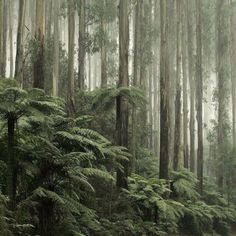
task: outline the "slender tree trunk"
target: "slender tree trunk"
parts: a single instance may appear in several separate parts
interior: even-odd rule
[[[79,15],[79,57],[78,55],[79,61],[79,79],[78,83],[79,85],[79,89],[84,90],[85,86],[85,58],[86,54],[85,47],[85,35],[86,31],[85,18],[85,0],[81,0],[80,2]]]
[[[154,99],[153,103],[154,111],[153,117],[154,121],[154,132],[153,136],[154,148],[154,152],[155,156],[158,156],[160,151],[159,148],[159,113],[158,115],[159,109],[159,85],[158,68],[158,41],[157,32],[156,34],[156,40],[154,43],[154,51],[153,70],[153,79]],[[154,19],[153,25],[157,25],[159,20],[158,15],[158,1],[154,1]]]
[[[192,15],[193,15],[192,5],[192,1],[186,0],[187,10],[187,27],[188,45],[187,43],[188,51],[188,75],[189,79],[190,95],[190,127],[189,131],[190,141],[190,170],[195,173],[195,85],[193,73],[194,68],[193,63],[193,19]]]
[[[9,14],[9,40],[10,48],[9,46],[10,56],[10,78],[13,78],[13,68],[14,70],[13,66],[14,62],[13,57],[13,23],[14,21],[12,20],[13,16],[14,2],[15,1],[9,0],[9,8],[8,6]]]
[[[227,17],[225,7],[226,9],[226,2],[219,0],[217,2],[217,68],[218,90],[218,133],[217,137],[218,147],[218,154],[220,162],[217,175],[218,175],[218,185],[221,192],[223,192],[224,172],[224,147],[227,138],[227,134],[225,128],[227,126],[228,110],[227,112],[228,96],[228,91],[227,84],[228,86],[227,75],[227,70],[226,66],[227,56],[227,44],[226,42],[227,38],[225,30],[227,26]]]
[[[182,41],[182,62],[183,82],[183,145],[184,163],[184,167],[188,169],[189,167],[189,160],[188,141],[188,105],[187,86],[187,61],[186,59],[187,55],[187,51],[186,44],[187,46],[186,31],[186,15],[185,13],[186,5],[184,1],[185,0],[183,0],[182,9],[183,7],[184,11],[182,11],[182,38],[181,43]]]
[[[4,0],[3,7],[3,41],[2,48],[3,46],[2,53],[2,58],[1,71],[1,75],[4,77],[6,77],[6,69],[7,53],[7,38],[8,22],[7,12],[8,6],[8,0]]]
[[[104,13],[101,18],[101,30],[102,34],[101,51],[101,87],[103,88],[107,86],[107,59],[106,42],[107,24],[104,18],[105,18]],[[102,0],[103,9],[105,10],[106,8],[106,0]]]
[[[59,15],[60,3],[58,0],[54,0],[54,32],[53,39],[54,37],[53,52],[53,66],[52,91],[53,96],[58,96],[59,92],[58,93],[59,81]]]
[[[168,40],[168,26],[169,28],[168,22],[169,18],[168,9],[168,0],[160,0],[161,30],[161,47],[160,56],[161,54],[160,61],[160,164],[159,175],[161,179],[169,179],[169,99],[168,95],[169,89],[169,60],[168,51],[169,53],[168,45],[169,41]]]
[[[33,87],[36,88],[44,89],[44,80],[45,76],[44,75],[44,34],[45,30],[44,23],[44,9],[45,1],[43,0],[37,0],[36,3],[36,28],[35,37],[37,41],[38,47],[36,58],[33,67],[33,71],[34,76]]]
[[[4,4],[4,0],[0,0],[0,77],[3,77],[2,72],[3,54],[3,12]]]
[[[118,87],[128,87],[129,83],[128,70],[128,61],[129,39],[129,29],[128,6],[128,2],[125,0],[120,0],[119,5],[119,82]],[[129,113],[128,104],[125,98],[121,96],[117,97],[117,113],[116,118],[117,140],[117,144],[123,146],[128,147],[128,123]],[[124,173],[119,170],[117,172],[117,186],[123,188],[127,188],[128,186],[127,182],[128,172],[128,162],[123,162],[124,169]]]
[[[174,142],[174,154],[173,167],[175,171],[178,170],[179,166],[180,152],[180,130],[181,124],[180,126],[181,120],[181,86],[180,82],[181,72],[181,53],[180,46],[181,20],[180,10],[181,8],[180,1],[176,1],[177,15],[177,27],[176,34],[177,42],[176,61],[177,72],[176,73],[176,86],[175,105],[175,123]]]
[[[200,190],[202,193],[203,185],[203,133],[202,112],[202,104],[203,92],[202,65],[202,15],[202,0],[196,0],[196,12],[197,10],[196,17],[196,32],[197,52],[196,64],[196,68],[197,94],[197,113],[198,133],[198,143],[197,164],[197,175],[199,180],[199,184]]]
[[[69,40],[68,45],[68,83],[67,96],[67,100],[68,114],[70,115],[74,115],[75,111],[75,96],[74,91],[75,87],[74,78],[74,49],[75,25],[75,12],[74,7],[75,9],[75,4],[74,0],[69,0],[68,11],[68,36]]]
[[[233,146],[235,149],[236,145],[236,123],[235,125],[236,119],[236,72],[235,68],[236,60],[235,61],[236,53],[236,49],[235,45],[236,41],[236,36],[235,32],[236,28],[235,26],[236,18],[231,12],[230,19],[230,53],[231,77],[231,86],[232,110],[232,128]],[[233,5],[233,1],[231,0],[230,0],[230,4]]]
[[[8,174],[7,179],[8,179],[7,183],[8,189],[8,194],[10,201],[10,209],[13,210],[15,209],[15,205],[16,189],[16,176],[15,149],[15,129],[16,119],[12,116],[10,115],[8,118]]]
[[[20,0],[19,3],[18,21],[17,38],[16,58],[15,61],[15,78],[22,86],[23,82],[23,36],[24,18],[25,4],[25,0]]]

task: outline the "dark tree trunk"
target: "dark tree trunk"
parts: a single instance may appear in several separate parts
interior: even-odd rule
[[[128,73],[128,60],[129,38],[129,30],[128,7],[128,2],[125,0],[120,0],[119,9],[119,82],[118,87],[128,87],[129,82]],[[128,104],[125,98],[120,95],[117,99],[117,113],[116,118],[117,140],[117,144],[128,148],[128,121],[129,113]],[[128,164],[129,163],[126,162],[122,163],[124,167],[124,173],[119,170],[117,172],[117,186],[123,188],[127,188],[128,186],[127,180],[128,174]]]
[[[160,56],[161,54],[160,63],[160,164],[159,175],[161,179],[169,179],[169,106],[169,98],[168,94],[169,90],[169,72],[168,41],[168,13],[167,0],[161,0],[160,3],[161,25],[161,49]]]

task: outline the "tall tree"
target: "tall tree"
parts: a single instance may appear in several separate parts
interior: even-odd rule
[[[202,113],[202,109],[203,89],[202,68],[202,0],[196,0],[196,41],[197,47],[196,66],[196,70],[197,92],[196,90],[197,96],[197,113],[198,135],[198,142],[197,163],[197,175],[199,180],[199,184],[200,190],[202,193],[203,183],[203,130]]]
[[[52,93],[54,96],[58,96],[59,77],[59,17],[60,1],[56,0],[54,0],[54,31],[53,36],[54,40],[53,47],[53,67],[52,86]]]
[[[23,82],[23,36],[24,18],[25,4],[25,0],[20,0],[19,3],[18,20],[17,39],[16,55],[15,62],[15,78],[22,86]]]
[[[83,90],[85,86],[85,58],[86,54],[85,47],[85,35],[86,31],[85,12],[85,0],[80,0],[79,11],[79,53],[78,57],[79,63],[79,78],[78,85],[79,83],[79,88]]]
[[[168,40],[168,27],[169,27],[168,23],[169,19],[168,8],[168,0],[160,0],[160,9],[161,29],[161,33],[160,66],[160,164],[159,175],[161,179],[169,179],[169,98],[168,94],[169,90],[169,57],[168,52],[169,54],[168,45],[169,41]]]
[[[9,42],[10,48],[9,46],[10,62],[10,78],[14,77],[13,76],[13,65],[14,61],[13,56],[13,21],[14,23],[13,18],[13,13],[14,5],[14,1],[10,0],[9,1],[8,9],[9,23]]]
[[[187,45],[188,57],[188,75],[189,79],[190,95],[189,94],[190,100],[190,127],[189,131],[190,141],[190,169],[193,173],[195,170],[195,89],[194,76],[193,69],[194,71],[193,60],[193,32],[193,2],[191,1],[186,0],[187,10],[187,35],[188,41]]]
[[[103,0],[101,1],[103,12],[101,15],[101,32],[102,36],[101,43],[101,87],[106,87],[107,85],[107,55],[106,38],[107,28],[106,15],[104,14],[106,10],[107,4],[107,0]]]
[[[35,37],[37,44],[37,52],[35,56],[36,58],[34,62],[33,69],[34,79],[33,83],[33,87],[37,88],[44,89],[44,46],[45,42],[44,38],[45,32],[44,12],[45,2],[44,0],[36,0],[36,28]]]
[[[187,86],[187,49],[186,26],[186,13],[185,8],[186,10],[186,4],[184,0],[182,0],[182,9],[184,9],[182,12],[182,41],[181,39],[182,47],[182,71],[183,77],[182,75],[183,80],[182,85],[183,83],[183,145],[184,163],[184,167],[188,169],[189,165],[189,159],[188,140],[188,105]]]
[[[181,75],[181,47],[180,49],[181,43],[180,45],[181,39],[181,11],[180,13],[181,5],[181,1],[176,1],[177,17],[177,23],[176,38],[177,42],[176,59],[176,66],[177,70],[176,75],[176,85],[175,104],[175,123],[174,142],[174,155],[173,166],[174,170],[177,170],[179,166],[180,148],[180,135],[181,129],[180,131],[181,123],[181,79],[180,81]]]
[[[75,4],[74,0],[69,0],[68,5],[68,42],[68,79],[67,98],[67,102],[68,114],[70,115],[74,115],[75,111],[75,96],[74,92],[75,88],[74,75],[74,49],[75,25],[75,12],[74,7],[75,9]]]
[[[153,59],[154,57],[153,64],[153,88],[154,92],[153,103],[154,110],[153,115],[154,124],[153,125],[154,133],[153,137],[154,147],[154,153],[157,157],[159,153],[159,86],[158,67],[158,43],[159,37],[156,36],[158,35],[157,26],[155,29],[155,37],[153,51]],[[153,25],[157,25],[159,20],[158,15],[158,1],[154,1],[154,10]]]
[[[128,87],[129,83],[128,70],[128,61],[129,39],[129,26],[128,5],[128,1],[124,0],[120,0],[119,3],[119,82],[118,87]],[[122,96],[117,96],[117,101],[116,128],[117,130],[117,144],[123,146],[128,147],[128,122],[129,114],[128,103],[126,99]],[[128,163],[123,161],[124,171],[118,170],[117,173],[117,187],[128,188],[127,182],[128,172]]]
[[[224,160],[223,162],[224,154],[224,146],[226,142],[227,134],[226,129],[227,125],[228,111],[227,107],[228,99],[228,89],[227,85],[228,83],[227,79],[228,79],[226,63],[228,54],[227,53],[227,43],[228,39],[225,30],[227,26],[227,20],[228,18],[226,14],[226,10],[227,2],[219,0],[217,2],[217,9],[216,7],[217,13],[217,49],[216,47],[217,53],[217,71],[218,93],[218,131],[217,135],[218,149],[219,159],[220,163],[217,175],[218,175],[218,185],[221,191],[223,191],[224,173]]]
[[[236,147],[236,70],[235,66],[236,60],[236,45],[235,47],[236,39],[236,34],[235,32],[236,28],[235,26],[236,18],[234,13],[231,13],[230,18],[230,59],[231,71],[230,69],[231,75],[230,73],[231,79],[231,89],[232,107],[232,132],[233,142],[233,146]],[[230,3],[233,9],[233,2],[234,1],[230,0]]]
[[[8,16],[7,12],[8,6],[8,0],[4,0],[3,5],[3,35],[2,52],[2,58],[1,71],[1,75],[4,77],[6,77],[6,70],[7,54],[7,38],[8,22]]]

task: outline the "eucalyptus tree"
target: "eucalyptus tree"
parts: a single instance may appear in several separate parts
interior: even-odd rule
[[[17,39],[16,53],[15,64],[15,74],[14,76],[17,81],[22,85],[23,83],[23,61],[24,57],[23,52],[23,28],[25,23],[24,20],[25,4],[25,0],[21,0],[19,1],[18,20]]]
[[[119,3],[119,80],[118,87],[128,87],[129,83],[128,70],[128,61],[129,39],[129,23],[128,6],[128,2],[125,0],[120,0]],[[117,144],[128,148],[128,126],[129,112],[128,103],[126,99],[122,96],[118,96],[116,101],[117,105],[116,121],[117,137]],[[123,162],[124,169],[124,173],[120,170],[117,171],[117,187],[128,188],[127,178],[128,176],[128,162]]]
[[[160,3],[160,17],[161,29],[160,60],[160,162],[159,177],[162,179],[169,179],[169,128],[170,130],[169,123],[169,98],[168,94],[169,90],[169,56],[168,31],[169,23],[168,25],[169,19],[168,4],[168,0],[161,0]]]
[[[197,48],[196,69],[196,82],[197,88],[196,86],[197,106],[197,122],[198,128],[197,133],[198,141],[197,162],[197,174],[199,181],[199,185],[201,193],[203,189],[203,130],[202,113],[203,91],[203,87],[202,60],[202,0],[196,0],[196,42]]]
[[[37,0],[36,3],[36,28],[35,35],[37,50],[37,52],[35,56],[36,57],[34,62],[33,69],[33,76],[34,78],[33,83],[33,87],[43,89],[44,87],[44,55],[45,39],[44,41],[45,33],[45,16],[44,12],[45,8],[45,1],[43,0]]]

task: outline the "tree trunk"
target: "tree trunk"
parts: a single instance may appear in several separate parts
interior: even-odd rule
[[[33,86],[35,88],[44,89],[44,42],[44,33],[45,29],[44,24],[44,7],[45,3],[44,0],[37,0],[36,3],[36,29],[35,36],[38,46],[38,48],[36,57],[33,68],[34,77]]]
[[[6,77],[6,69],[7,53],[7,38],[8,22],[7,12],[8,6],[8,0],[4,0],[3,7],[3,37],[2,52],[2,56],[1,73],[2,77]]]
[[[198,142],[197,163],[197,174],[199,181],[200,192],[202,192],[203,186],[203,139],[202,108],[203,89],[202,72],[202,15],[202,0],[196,0],[196,36],[197,50],[196,65],[196,69],[197,93],[197,113],[198,133]]]
[[[225,30],[227,26],[226,4],[224,1],[218,0],[217,3],[217,69],[218,91],[218,133],[217,137],[218,147],[218,154],[220,162],[217,175],[218,175],[218,185],[221,192],[223,192],[224,172],[224,148],[226,142],[227,134],[226,130],[228,114],[227,109],[228,100],[227,75],[228,72],[225,64],[227,60],[227,44],[226,42],[227,38]]]
[[[81,0],[80,2],[79,13],[79,58],[79,79],[78,83],[79,85],[79,89],[84,90],[85,86],[85,58],[86,54],[85,47],[85,35],[86,31],[85,18],[85,0]]]
[[[13,22],[14,22],[12,18],[13,18],[14,1],[10,0],[9,1],[9,8],[8,6],[9,14],[9,40],[10,48],[9,46],[10,56],[10,78],[13,78],[13,68],[14,70],[13,66],[14,62],[13,57]]]
[[[232,110],[232,128],[233,146],[235,149],[236,145],[236,123],[235,125],[236,119],[236,72],[235,68],[236,60],[235,61],[236,53],[236,49],[235,45],[236,41],[236,36],[235,32],[236,28],[235,26],[236,18],[234,14],[232,13],[231,12],[230,19],[230,53],[231,77],[231,86]],[[231,0],[230,0],[230,4],[233,5],[233,1]]]
[[[18,21],[17,38],[16,58],[15,61],[15,78],[22,86],[23,82],[23,36],[24,18],[25,4],[25,0],[20,0],[19,5]]]
[[[191,172],[195,172],[195,85],[193,73],[194,66],[193,65],[193,16],[192,18],[193,13],[192,6],[192,2],[187,0],[186,0],[187,10],[187,32],[188,42],[187,46],[188,54],[188,75],[189,79],[190,95],[190,127],[189,131],[190,141],[190,170]]]
[[[107,86],[107,56],[106,43],[107,23],[104,18],[105,18],[104,12],[101,18],[101,30],[102,34],[101,47],[101,87],[103,88]],[[106,8],[106,0],[102,0],[103,8],[104,11]]]
[[[168,40],[168,26],[169,28],[168,22],[169,18],[168,9],[168,3],[167,5],[168,0],[160,0],[161,30],[161,47],[160,56],[161,54],[160,61],[160,164],[159,175],[161,179],[169,179],[169,98],[168,94],[169,90],[169,57],[168,52],[169,54],[168,45],[169,41]]]
[[[119,5],[119,82],[118,87],[128,87],[129,83],[128,71],[128,67],[129,33],[129,29],[128,6],[128,2],[125,0],[120,0]],[[117,111],[116,118],[117,140],[117,144],[128,148],[128,119],[129,115],[128,104],[126,100],[122,95],[117,98]],[[128,174],[128,163],[123,161],[124,173],[119,170],[117,172],[117,186],[123,188],[127,188],[128,186],[127,180]]]
[[[74,7],[75,9],[75,4],[74,0],[69,0],[68,11],[68,36],[69,40],[68,47],[68,81],[67,98],[67,102],[68,114],[72,116],[75,112],[75,99],[74,88],[75,90],[74,83],[74,46],[75,26],[75,12]]]
[[[15,128],[16,120],[14,117],[14,116],[9,115],[8,120],[8,174],[7,179],[8,179],[7,183],[8,189],[8,194],[10,201],[10,209],[13,210],[15,209],[15,204],[16,204],[15,200],[16,194],[16,170],[15,149]]]
[[[177,41],[176,60],[176,65],[177,69],[176,76],[176,85],[175,104],[175,123],[174,142],[174,154],[173,167],[175,171],[178,170],[179,166],[180,152],[180,136],[181,118],[181,87],[180,83],[181,71],[181,54],[180,45],[181,22],[180,8],[181,9],[180,1],[176,1],[177,17],[177,24],[176,35]]]
[[[158,156],[159,152],[159,147],[158,143],[159,137],[158,138],[159,132],[159,124],[158,120],[159,114],[158,115],[159,108],[159,104],[158,93],[159,95],[158,89],[159,85],[158,72],[157,68],[158,66],[158,41],[158,37],[156,31],[155,33],[155,38],[153,50],[153,59],[154,57],[153,64],[153,88],[154,92],[153,105],[154,110],[153,115],[153,121],[154,119],[153,126],[153,130],[154,130],[153,134],[154,152],[155,156]],[[158,23],[158,2],[156,1],[154,1],[154,12],[153,25],[159,24]]]
[[[186,5],[184,1],[185,0],[183,0],[182,9],[183,7],[184,11],[182,11],[182,41],[181,39],[182,45],[182,62],[183,82],[183,146],[184,162],[184,166],[187,170],[189,167],[189,161],[188,142],[188,106],[187,87],[187,61],[186,59],[187,55],[187,51],[186,44],[187,46],[186,31],[186,15],[185,13]]]
[[[53,66],[52,91],[53,96],[58,96],[59,76],[59,15],[60,3],[58,0],[54,0],[54,33],[53,38],[54,36],[53,53]]]

